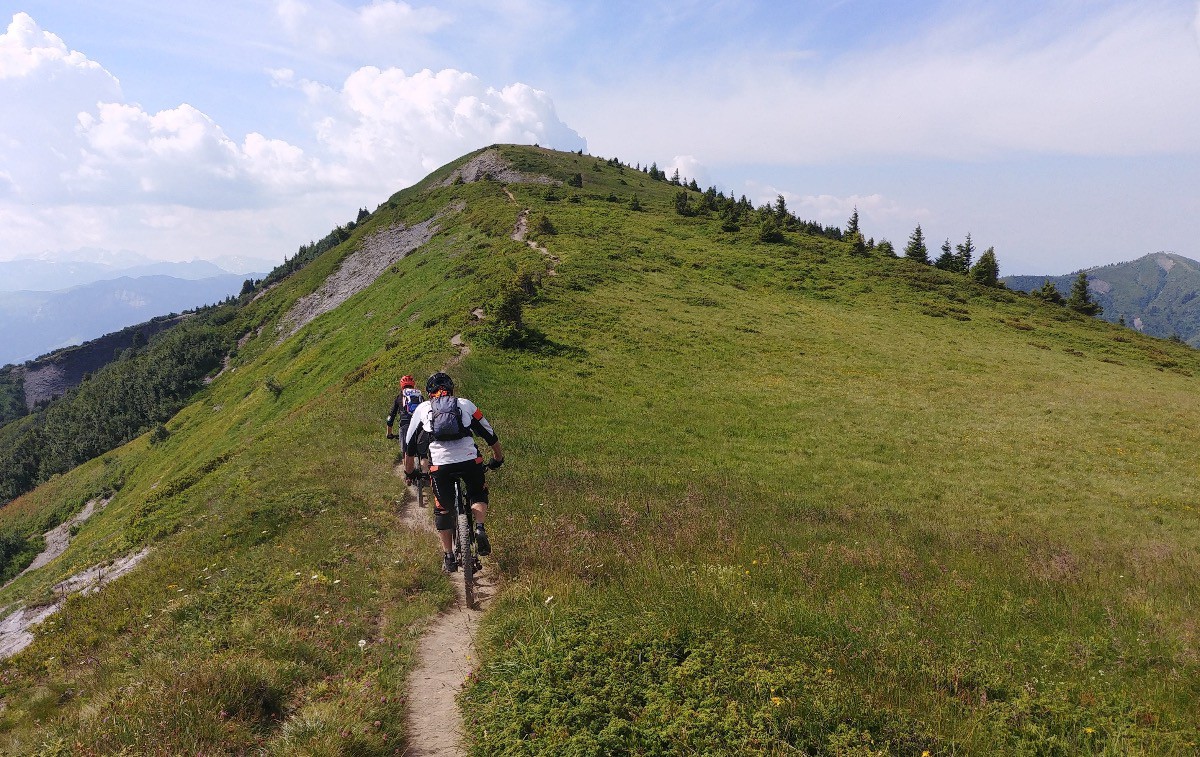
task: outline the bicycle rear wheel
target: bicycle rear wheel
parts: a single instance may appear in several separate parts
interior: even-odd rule
[[[474,607],[474,583],[475,561],[474,551],[472,547],[472,535],[470,518],[468,513],[460,510],[457,519],[457,539],[461,561],[461,569],[464,585],[464,598],[468,608]]]

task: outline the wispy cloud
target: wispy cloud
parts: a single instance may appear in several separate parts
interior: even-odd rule
[[[375,0],[368,5],[352,8],[330,0],[278,0],[275,4],[276,15],[294,44],[317,53],[328,55],[352,55],[356,57],[370,57],[382,47],[394,49],[419,44],[429,35],[451,23],[452,15],[435,7],[416,8],[408,3],[391,0]]]
[[[623,124],[651,109],[670,115],[656,121],[642,118],[637,138],[641,149],[685,149],[712,162],[732,160],[814,163],[885,157],[932,157],[942,159],[981,159],[1008,151],[1041,151],[1065,154],[1118,155],[1200,150],[1200,59],[1193,8],[1182,10],[1176,2],[1119,5],[1069,24],[1037,14],[1016,25],[1000,24],[981,11],[964,12],[913,36],[878,47],[809,60],[781,61],[768,50],[752,59],[708,58],[666,89],[653,82],[635,81],[621,92],[589,92],[569,105],[590,124],[589,136],[598,149],[625,150],[631,136]],[[679,129],[681,123],[695,124],[697,128]]]

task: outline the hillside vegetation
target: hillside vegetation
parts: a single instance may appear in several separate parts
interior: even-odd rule
[[[37,629],[35,643],[0,665],[0,747],[8,753],[153,753],[390,754],[403,750],[406,676],[423,623],[453,598],[430,537],[406,531],[395,516],[402,489],[381,424],[400,374],[428,375],[456,355],[449,339],[460,332],[472,350],[453,375],[499,430],[509,462],[492,477],[491,559],[506,583],[482,630],[479,667],[460,700],[475,754],[1193,754],[1200,736],[1197,593],[1197,352],[953,273],[867,251],[834,231],[744,208],[736,211],[614,160],[507,145],[491,149],[510,169],[482,177],[458,170],[479,155],[466,156],[385,202],[341,241],[239,307],[227,327],[243,339],[228,367],[163,427],[52,479],[0,510],[0,528],[42,528],[109,494],[62,557],[0,589],[0,608],[52,602],[57,582],[87,567],[151,547],[139,568],[95,594],[75,596]],[[436,234],[362,291],[285,339],[277,330],[288,311],[376,233],[434,219]],[[530,236],[545,252],[512,237],[524,210]]]

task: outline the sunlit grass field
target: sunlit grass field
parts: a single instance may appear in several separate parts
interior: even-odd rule
[[[673,186],[595,158],[527,148],[502,148],[520,169],[563,181],[580,172],[584,187],[483,183],[407,189],[379,210],[348,244],[243,310],[235,327],[257,336],[154,446],[144,438],[49,484],[0,513],[15,518],[114,489],[111,505],[85,525],[65,557],[0,592],[0,603],[49,596],[52,583],[95,562],[153,545],[144,566],[99,594],[70,600],[27,651],[0,665],[0,746],[8,751],[390,753],[403,741],[404,676],[423,620],[452,597],[428,538],[405,532],[396,519],[395,447],[384,444],[382,423],[400,373],[427,374],[450,359],[449,336],[462,331],[473,350],[454,376],[498,428],[510,461],[494,476],[490,532],[505,588],[482,628],[479,670],[461,699],[475,754],[1193,754],[1200,731],[1197,617],[1197,352],[902,260],[852,257],[844,243],[789,232],[783,244],[759,243],[755,227],[726,233],[717,219],[676,216]],[[395,220],[420,221],[457,200],[434,240],[343,306],[278,345],[272,324],[364,235]],[[537,237],[555,263],[509,237],[522,208],[553,223]],[[497,312],[515,299],[523,304],[520,346],[497,345]]]

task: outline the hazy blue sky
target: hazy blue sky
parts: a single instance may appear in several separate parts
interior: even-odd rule
[[[418,1],[250,0],[32,0],[0,8],[0,155],[0,259],[64,255],[78,249],[129,250],[162,260],[239,255],[276,261],[462,153],[493,142],[531,142],[664,167],[763,204],[782,193],[799,216],[842,226],[856,205],[866,234],[902,245],[918,222],[934,245],[970,233],[979,247],[995,246],[1004,273],[1063,273],[1167,249],[1200,259],[1200,4],[1196,0],[947,2],[863,0],[764,2],[473,0]]]

